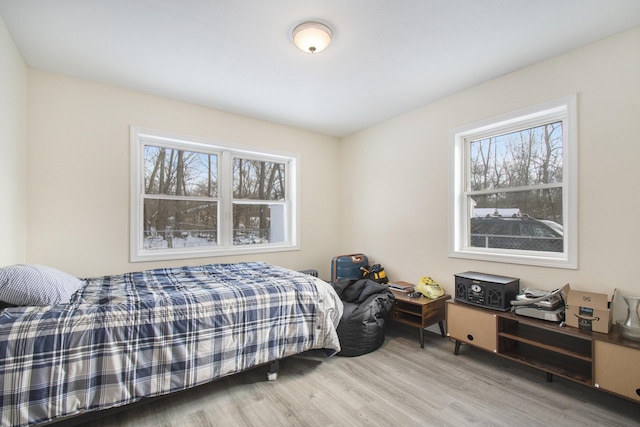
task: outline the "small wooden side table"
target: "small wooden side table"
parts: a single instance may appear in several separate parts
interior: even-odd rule
[[[390,320],[396,321],[419,328],[420,347],[424,349],[424,328],[438,322],[442,337],[446,337],[444,329],[443,322],[445,319],[445,301],[451,298],[450,294],[446,294],[441,297],[434,299],[430,299],[423,296],[416,298],[409,298],[405,292],[397,291],[392,289],[395,299],[394,306],[390,314]],[[413,286],[409,283],[401,281],[394,282],[404,285]]]

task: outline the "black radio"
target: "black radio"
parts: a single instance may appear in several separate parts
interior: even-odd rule
[[[510,309],[510,301],[515,300],[519,290],[519,279],[470,271],[469,272],[461,273],[454,275],[455,279],[455,300],[474,305],[499,310],[506,311]]]

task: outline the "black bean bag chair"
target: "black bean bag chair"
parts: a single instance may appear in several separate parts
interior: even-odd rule
[[[341,344],[341,350],[337,355],[352,357],[372,352],[383,344],[385,337],[385,318],[392,308],[394,301],[394,296],[387,286],[369,279],[346,279],[337,281],[332,284],[344,304],[344,312],[337,329],[337,333]]]

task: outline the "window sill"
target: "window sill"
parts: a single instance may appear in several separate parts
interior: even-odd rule
[[[229,248],[223,248],[200,250],[166,250],[155,252],[147,252],[136,254],[132,253],[130,261],[136,262],[160,261],[182,259],[207,258],[211,258],[225,256],[244,255],[268,253],[292,251],[300,250],[299,245],[254,245],[250,246],[245,246]]]
[[[539,253],[527,251],[523,251],[511,250],[503,252],[491,251],[486,251],[475,249],[464,249],[454,250],[450,252],[449,256],[453,258],[459,258],[476,260],[537,266],[557,268],[573,269],[577,269],[577,260],[571,259],[564,254]]]

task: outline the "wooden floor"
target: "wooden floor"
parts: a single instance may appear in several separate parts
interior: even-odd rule
[[[279,378],[275,381],[266,381],[267,367],[259,368],[84,424],[89,427],[230,426],[412,426],[640,426],[640,405],[557,377],[552,383],[546,382],[545,374],[468,346],[462,346],[459,357],[453,355],[454,344],[436,334],[426,333],[425,349],[420,349],[417,330],[391,326],[388,330],[385,345],[375,352],[355,358],[326,358],[322,352],[315,351],[281,361]]]

